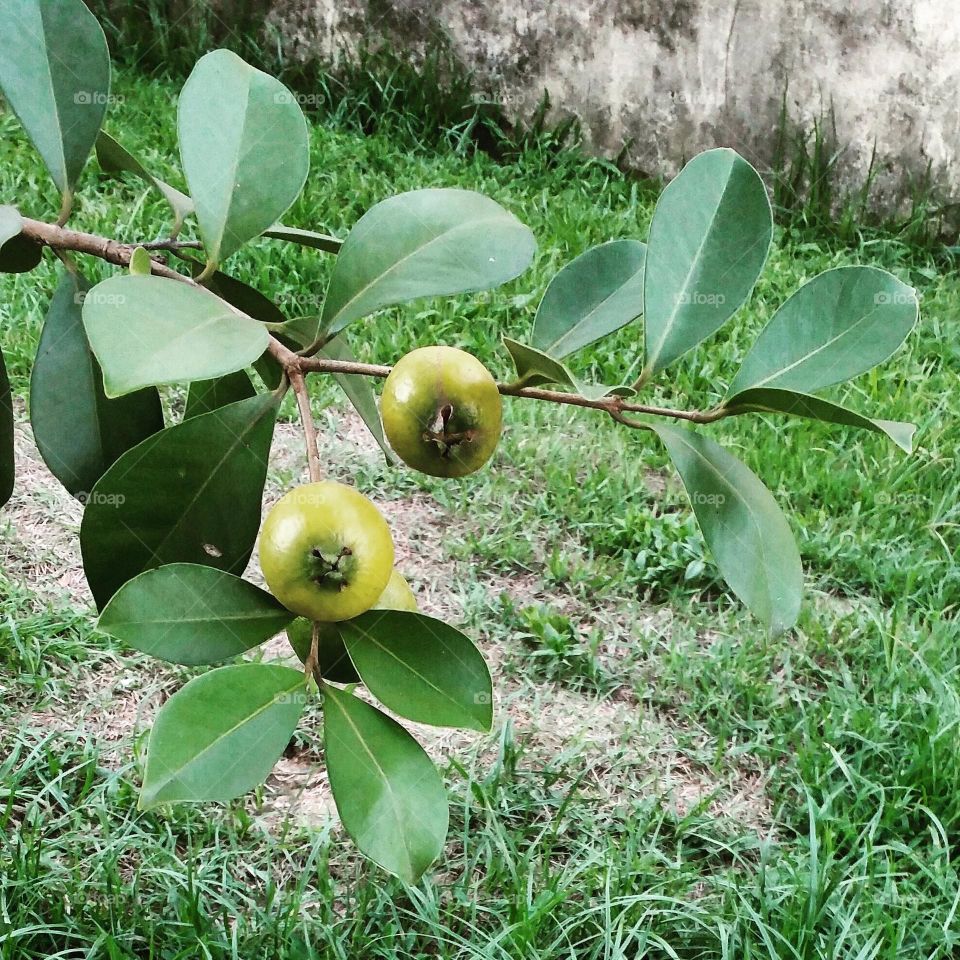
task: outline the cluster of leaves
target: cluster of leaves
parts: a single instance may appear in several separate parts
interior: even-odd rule
[[[141,247],[130,253],[128,269],[91,288],[71,255],[58,249],[64,268],[46,320],[31,383],[31,420],[39,449],[55,477],[86,503],[80,537],[86,575],[105,629],[138,649],[178,664],[219,664],[247,653],[289,625],[295,617],[268,593],[241,579],[256,540],[274,423],[292,371],[277,356],[352,359],[343,331],[355,320],[409,299],[492,288],[522,273],[534,254],[534,238],[524,225],[490,198],[462,190],[423,189],[384,200],[362,216],[344,241],[279,222],[310,176],[306,124],[295,96],[277,81],[225,50],[204,55],[183,87],[177,112],[180,153],[189,196],[158,179],[101,127],[109,97],[110,67],[104,34],[81,0],[15,0],[4,12],[8,42],[0,51],[0,84],[63,195],[60,224],[70,215],[74,185],[92,149],[105,171],[136,176],[163,193],[174,221],[163,248],[183,260],[182,277]],[[639,389],[717,330],[745,303],[765,261],[773,231],[769,200],[757,172],[731,150],[713,150],[693,160],[662,194],[647,242],[614,240],[586,251],[556,274],[537,309],[530,345],[503,338],[518,373],[507,394],[550,385],[573,391],[630,425],[656,432],[677,467],[719,571],[735,593],[776,633],[791,628],[800,609],[801,561],[786,519],[762,482],[729,452],[695,430],[625,417]],[[702,423],[751,412],[788,413],[882,432],[909,450],[911,427],[866,417],[815,395],[885,359],[900,344],[918,317],[916,293],[883,270],[854,267],[830,271],[807,283],[780,308],[747,355],[719,408],[687,418]],[[161,709],[151,735],[141,803],[231,799],[261,783],[286,745],[307,703],[303,672],[274,664],[247,661],[219,666],[190,681]],[[442,781],[423,750],[395,719],[326,678],[322,681],[327,766],[342,821],[365,854],[409,881],[415,880],[441,851],[447,819]],[[413,721],[487,730],[492,716],[490,675],[473,642],[452,627],[416,613],[373,611],[338,627],[356,676],[388,710]],[[245,244],[266,236],[337,255],[318,315],[287,317],[263,294],[232,278],[220,265]],[[566,366],[567,357],[643,316],[643,370],[633,383],[609,387],[583,382]],[[0,207],[0,269],[22,271],[37,266],[43,252],[18,210]],[[14,477],[12,405],[0,357],[0,503],[9,499]],[[338,380],[386,452],[375,395],[366,379],[341,374]],[[160,386],[189,383],[184,416],[166,427]],[[174,238],[191,217],[203,244],[202,262]],[[79,240],[71,249],[106,256]]]

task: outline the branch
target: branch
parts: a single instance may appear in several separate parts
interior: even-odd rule
[[[316,435],[302,374],[310,372],[344,374],[384,378],[391,372],[391,367],[318,357],[303,357],[290,349],[271,335],[267,350],[284,369],[296,394],[307,443],[311,480],[319,478],[320,465],[316,442]],[[722,407],[704,411],[689,411],[635,403],[616,396],[591,399],[572,393],[500,383],[498,389],[502,395],[562,404],[604,411],[619,422],[631,427],[644,427],[640,421],[632,421],[623,415],[629,413],[657,416],[699,424],[712,423],[730,414]],[[133,252],[139,245],[149,249],[174,250],[192,245],[196,242],[159,241],[153,244],[128,244],[23,217],[22,235],[56,251],[70,250],[91,255],[123,267],[128,266]],[[173,270],[161,261],[152,258],[152,274],[189,284],[217,299],[239,317],[249,316],[190,277]]]

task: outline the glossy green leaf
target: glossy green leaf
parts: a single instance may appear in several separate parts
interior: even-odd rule
[[[611,386],[591,384],[576,378],[564,364],[543,352],[527,345],[503,336],[502,340],[513,360],[517,373],[517,381],[525,387],[537,387],[549,384],[555,384],[589,399],[599,399],[607,395],[627,397],[635,395],[635,391],[629,385]]]
[[[200,58],[187,80],[179,98],[178,133],[182,163],[209,263],[220,263],[248,241],[270,229],[300,194],[309,171],[308,128],[296,97],[276,79],[251,66],[229,50],[216,50]]]
[[[478,193],[456,189],[424,189],[401,194],[378,203],[359,220],[345,240],[334,267],[323,308],[323,330],[334,335],[351,322],[388,305],[406,302],[417,298],[489,289],[518,276],[531,262],[536,245],[530,230],[495,201]]]
[[[665,445],[686,489],[705,540],[724,579],[733,591],[775,636],[794,626],[799,613],[803,579],[799,553],[786,519],[770,492],[744,464],[717,444],[692,430],[661,424],[650,424]]]
[[[347,692],[324,683],[324,730],[326,762],[332,792],[344,827],[364,855],[408,883],[416,883],[443,850],[449,819],[448,804],[442,779],[425,751],[399,723]]]
[[[22,234],[22,219],[16,208],[8,205],[0,205],[0,273],[21,273],[30,271],[38,265],[42,258],[42,247]]]
[[[841,405],[813,396],[792,391],[772,388],[759,388],[744,391],[737,395],[735,406],[729,406],[730,412],[767,412],[780,413],[869,430],[885,435],[907,453],[911,453],[916,426],[909,423],[868,418]]]
[[[109,100],[110,64],[105,36],[98,22],[82,0],[5,0],[2,11],[3,41],[0,45],[0,87],[41,156],[58,188],[65,193],[72,189],[96,139]]]
[[[146,386],[209,379],[231,373],[252,363],[266,350],[270,335],[260,322],[240,316],[205,291],[169,278],[117,275],[95,286],[84,299],[83,320],[88,339],[102,368],[106,396],[117,397]]]
[[[14,425],[11,390],[2,351],[0,351],[0,508],[9,501],[14,488],[15,474]]]
[[[256,392],[248,374],[243,369],[212,380],[195,381],[190,384],[183,416],[184,420],[203,414],[235,402],[255,396]]]
[[[229,801],[262,784],[288,744],[306,704],[303,674],[297,670],[272,664],[248,663],[219,667],[191,680],[161,707],[150,735],[144,780],[138,807],[145,810],[166,802]]]
[[[82,277],[63,271],[46,316],[31,379],[30,410],[34,437],[42,457],[53,474],[72,495],[85,499],[103,473],[126,451],[163,428],[163,411],[158,391],[152,387],[115,399],[108,399],[104,393],[100,368],[89,347],[81,318],[81,304],[89,285]]]
[[[123,585],[104,608],[98,623],[100,629],[144,653],[171,662],[190,665],[214,663],[235,657],[275,636],[293,620],[294,616],[266,591],[227,572],[198,564],[174,563],[144,572]]]
[[[772,235],[772,213],[764,184],[754,168],[731,149],[715,149],[697,155],[664,190],[656,207],[649,234],[645,268],[644,315],[646,352],[644,375],[647,379],[719,329],[748,297],[766,261]]]
[[[189,197],[154,175],[133,155],[102,129],[98,134],[95,147],[97,159],[104,172],[113,175],[125,172],[133,174],[158,190],[170,206],[174,214],[174,221],[171,231],[174,235],[178,233],[186,217],[193,213],[193,201]]]
[[[643,287],[646,244],[633,240],[615,240],[594,247],[584,252],[561,269],[550,282],[537,310],[531,340],[534,347],[555,358],[562,358],[620,329],[643,313]]]
[[[902,343],[917,321],[919,308],[916,291],[886,271],[872,267],[850,266],[826,271],[805,284],[784,303],[766,326],[745,358],[728,392],[728,404],[737,403],[737,394],[752,388],[768,387],[810,393],[857,376],[889,357]]]
[[[273,239],[277,239],[332,253],[338,253],[342,246],[342,241],[334,237],[312,231],[287,226],[281,223],[277,223],[264,232],[263,236]]]
[[[352,661],[366,686],[390,710],[410,720],[434,725],[465,728],[488,731],[492,722],[492,683],[487,665],[481,653],[467,636],[444,622],[422,614],[406,611],[372,610],[339,625]]]
[[[339,623],[319,623],[318,656],[319,678],[338,683],[348,684],[360,682],[360,678],[350,658],[343,640]],[[311,647],[313,626],[312,622],[304,618],[297,618],[287,628],[287,638],[301,662],[306,664]]]
[[[375,393],[369,378],[355,375],[335,374],[334,378],[346,395],[380,447],[389,462],[394,462],[395,458],[385,438]],[[354,362],[355,358],[343,335],[325,344],[324,349],[318,350],[318,355],[330,359]]]
[[[274,394],[264,394],[195,417],[153,435],[123,455],[95,485],[81,524],[81,547],[87,580],[100,609],[122,585],[142,571],[175,562],[198,563],[240,575],[246,567],[259,529],[263,488],[278,403]]]

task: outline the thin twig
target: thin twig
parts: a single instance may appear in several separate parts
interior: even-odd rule
[[[641,421],[632,421],[623,414],[631,413],[662,417],[699,424],[711,423],[729,415],[729,411],[721,407],[705,411],[675,409],[631,402],[623,398],[614,396],[591,399],[574,393],[519,386],[513,383],[499,383],[498,388],[502,395],[562,404],[604,411],[626,426],[645,427]],[[271,335],[267,350],[282,366],[297,394],[305,435],[309,430],[313,438],[308,440],[308,455],[312,480],[315,473],[319,479],[319,456],[316,445],[316,436],[303,377],[308,372],[348,374],[379,378],[388,377],[392,367],[312,356],[300,356]],[[71,250],[91,255],[120,266],[127,266],[138,244],[124,244],[110,239],[24,218],[22,231],[25,236],[55,250]],[[217,295],[191,278],[179,273],[156,259],[151,259],[153,275],[177,280],[191,285],[210,296]],[[238,316],[247,317],[245,313],[221,298],[216,297]],[[140,244],[149,249],[169,249],[176,253],[177,246],[162,247]]]

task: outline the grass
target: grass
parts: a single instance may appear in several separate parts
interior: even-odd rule
[[[458,485],[385,468],[377,458],[344,459],[334,469],[385,501],[423,498],[445,518],[441,542],[446,587],[471,632],[503,653],[497,681],[523,704],[569,692],[575,703],[628,704],[630,716],[655,726],[630,733],[647,762],[639,765],[618,747],[595,770],[577,748],[547,755],[501,716],[493,740],[457,754],[445,769],[453,804],[447,859],[416,888],[406,888],[351,855],[339,830],[264,829],[258,801],[145,813],[135,810],[140,757],[98,735],[95,714],[65,724],[83,704],[88,679],[115,669],[136,679],[152,668],[91,630],[89,616],[0,577],[0,958],[186,958],[435,956],[457,958],[742,958],[780,960],[947,960],[958,952],[956,832],[960,824],[958,574],[957,376],[960,371],[959,284],[938,256],[899,233],[846,224],[838,234],[784,219],[766,270],[747,308],[653,389],[652,400],[703,407],[717,400],[763,322],[800,283],[832,265],[863,262],[885,266],[922,291],[921,326],[893,360],[839,392],[860,410],[920,424],[917,453],[905,458],[875,435],[771,418],[740,418],[712,431],[762,476],[788,510],[808,571],[808,594],[799,626],[786,641],[770,642],[721,587],[680,489],[653,441],[584,412],[513,401],[495,466]],[[385,362],[418,345],[441,340],[473,351],[500,376],[510,373],[499,335],[525,336],[544,284],[564,261],[595,243],[618,236],[645,238],[658,190],[605,162],[531,144],[507,163],[443,140],[415,147],[386,128],[362,135],[342,116],[312,129],[312,177],[287,221],[343,235],[369,205],[397,191],[431,185],[463,186],[490,194],[532,226],[540,245],[534,266],[523,277],[489,294],[417,303],[355,324],[350,336],[361,358]],[[108,128],[166,178],[182,186],[174,160],[175,85],[121,72]],[[266,241],[238,255],[231,267],[293,314],[317,308],[331,261]],[[90,163],[80,186],[76,226],[129,239],[159,235],[168,213],[136,183],[105,180]],[[54,272],[48,265],[29,275],[0,278],[0,329],[15,392],[23,399]],[[684,764],[717,785],[752,772],[762,777],[767,810],[760,825],[721,815],[707,799],[682,811],[666,797],[654,771],[667,762]],[[15,201],[27,215],[53,218],[58,202],[13,118],[0,115],[0,202]],[[580,372],[618,383],[637,356],[636,330],[629,327],[576,361]],[[340,400],[327,383],[315,385],[334,423]],[[307,752],[318,748],[309,723],[299,742]],[[168,693],[178,678],[164,675],[149,681]]]

